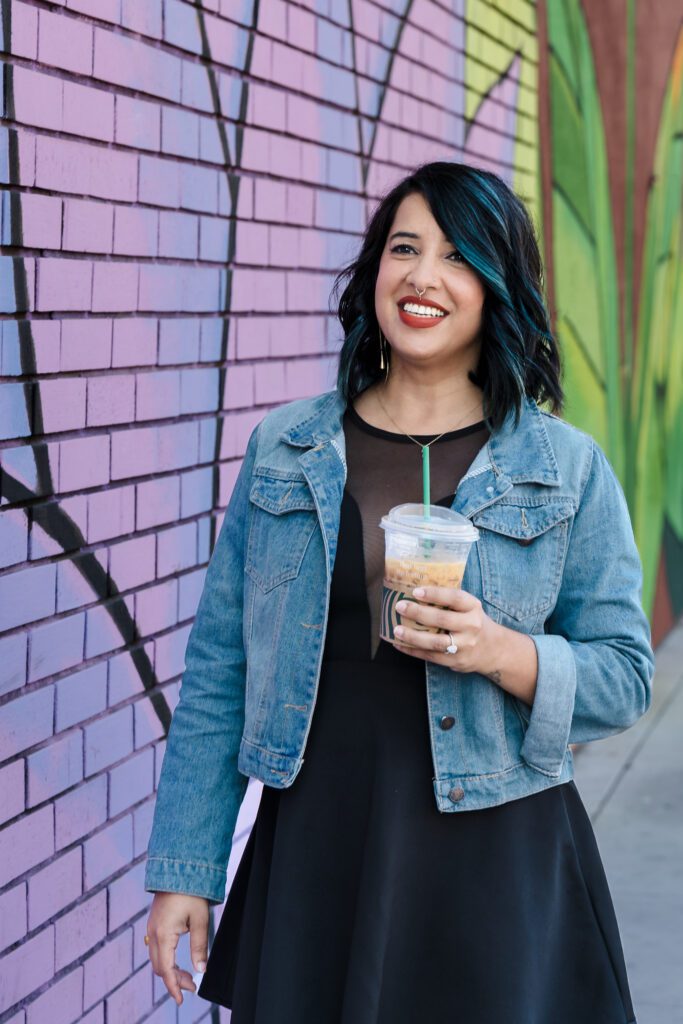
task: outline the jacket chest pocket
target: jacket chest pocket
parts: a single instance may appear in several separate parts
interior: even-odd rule
[[[250,523],[245,563],[245,570],[262,591],[266,592],[298,575],[307,546],[318,522],[314,499],[305,479],[282,479],[276,476],[260,474],[256,470],[250,489]]]
[[[481,531],[478,546],[482,575],[483,600],[514,623],[522,623],[529,632],[546,618],[555,603],[560,585],[567,544],[568,533],[575,507],[570,499],[556,499],[550,502],[534,505],[497,502],[473,517],[474,524]]]

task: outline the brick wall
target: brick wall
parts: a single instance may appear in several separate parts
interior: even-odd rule
[[[333,274],[352,254],[375,197],[418,159],[467,158],[499,171],[534,205],[536,198],[535,44],[533,6],[526,1],[471,5],[466,25],[460,0],[202,0],[2,0],[4,65],[0,139],[0,502],[0,890],[0,1024],[219,1020],[217,1009],[189,996],[178,1011],[151,973],[142,939],[150,895],[143,891],[143,864],[164,740],[178,692],[184,652],[210,552],[252,428],[270,407],[333,387],[339,334],[327,304]],[[252,783],[238,822],[230,874],[241,853],[259,795]]]

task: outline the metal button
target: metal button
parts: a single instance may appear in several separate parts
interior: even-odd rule
[[[440,719],[440,725],[441,729],[446,730],[450,729],[454,726],[455,722],[455,718],[453,716],[445,715]]]
[[[448,796],[451,801],[455,803],[461,801],[464,797],[464,789],[461,787],[454,787],[449,791]]]

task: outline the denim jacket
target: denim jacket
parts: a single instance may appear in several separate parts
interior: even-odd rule
[[[480,599],[487,614],[497,622],[532,636],[538,655],[537,687],[531,708],[485,677],[425,661],[426,703],[431,740],[434,799],[439,812],[456,813],[497,805],[570,780],[574,772],[570,745],[616,734],[633,724],[649,707],[654,666],[649,624],[641,605],[641,565],[622,488],[603,451],[591,437],[526,399],[517,428],[511,415],[479,452],[458,485],[451,508],[470,518],[481,534],[467,562],[462,588]],[[277,788],[292,786],[303,764],[321,668],[346,469],[342,399],[335,390],[271,410],[253,430],[210,562],[186,652],[186,666],[163,761],[146,869],[145,889],[199,894],[216,903],[223,900],[232,835],[249,776]],[[455,729],[440,728],[443,716],[455,716]]]

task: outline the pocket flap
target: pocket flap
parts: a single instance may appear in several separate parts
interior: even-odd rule
[[[254,478],[252,482],[249,497],[251,502],[261,508],[276,515],[282,514],[294,510],[315,510],[316,506],[308,484],[306,480],[296,479],[283,479],[276,477],[261,475]]]
[[[544,533],[558,523],[570,517],[575,511],[574,503],[568,498],[558,498],[535,505],[518,504],[497,502],[472,517],[473,523],[477,526],[521,541],[530,540]]]

